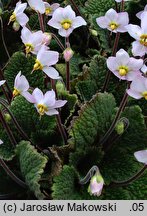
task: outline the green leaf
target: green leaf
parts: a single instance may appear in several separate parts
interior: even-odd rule
[[[88,0],[87,2],[86,0],[85,6],[85,10],[88,15],[90,15],[99,14],[100,12],[104,14],[111,8],[114,8],[114,1],[110,0]]]
[[[0,137],[3,142],[2,146],[1,144],[0,147],[0,159],[6,160],[8,161],[12,160],[15,155],[14,148],[11,143],[7,134],[3,128],[0,128]]]
[[[32,56],[29,56],[26,58],[25,54],[21,52],[17,52],[13,54],[8,65],[7,66],[4,72],[5,76],[6,79],[11,89],[13,89],[14,85],[14,82],[15,78],[19,71],[21,71],[23,75],[25,75],[29,82],[30,86],[34,88],[37,87],[43,89],[44,87],[44,81],[43,72],[41,71],[35,71],[32,75],[31,73],[35,60],[36,59]]]
[[[111,124],[111,120],[112,116],[115,111],[115,102],[114,98],[111,94],[105,93],[98,93],[93,97],[91,101],[87,102],[81,109],[79,113],[79,116],[73,120],[71,127],[69,132],[72,138],[68,141],[75,144],[77,150],[77,148],[85,150],[85,148],[96,145],[98,144],[99,140],[107,130]]]
[[[41,193],[40,186],[39,182],[44,171],[44,169],[47,163],[47,158],[38,153],[34,147],[30,145],[30,143],[26,141],[22,141],[17,145],[16,150],[16,155],[18,156],[20,165],[21,172],[23,176],[25,179],[26,184],[27,184],[32,192],[34,192],[35,196],[39,199],[43,199],[44,197],[45,196]]]
[[[54,183],[52,187],[53,193],[52,192],[53,199],[58,200],[67,200],[71,199],[73,200],[80,199],[80,197],[78,193],[78,175],[74,168],[69,166],[65,165],[60,175],[55,177],[54,180],[55,183]]]

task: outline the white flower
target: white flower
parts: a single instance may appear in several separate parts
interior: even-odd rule
[[[135,158],[140,162],[146,164],[147,166],[147,150],[140,150],[142,151],[138,151],[134,153]]]
[[[0,138],[0,145],[4,143],[3,142]]]
[[[59,57],[59,53],[55,51],[52,51],[48,50],[48,48],[44,45],[42,45],[42,46],[37,55],[37,56],[34,66],[33,71],[37,70],[41,70],[45,72],[44,73],[48,76],[53,79],[58,79],[60,78],[59,75],[58,71],[54,68],[50,66],[55,65],[58,61]]]
[[[22,27],[26,25],[26,24],[29,20],[29,19],[25,13],[24,12],[25,8],[26,10],[27,4],[28,3],[21,3],[21,1],[19,1],[16,5],[15,9],[14,10],[14,11],[10,17],[9,22],[9,23],[12,22],[17,21]]]
[[[55,109],[58,108],[59,108],[65,105],[66,102],[67,104],[67,101],[65,100],[56,100],[55,97],[55,92],[53,90],[49,91],[47,91],[44,95],[41,90],[37,88],[35,88],[32,94],[32,96],[30,100],[28,101],[35,104],[34,105],[40,115],[41,116],[45,114],[50,115],[48,116],[57,115],[59,112]]]
[[[30,7],[34,10],[40,13],[40,14],[44,14],[45,12],[45,6],[43,1],[41,0],[27,0]]]
[[[40,49],[42,45],[43,37],[43,33],[42,31],[32,32],[26,27],[23,27],[22,31],[21,32],[21,37],[23,44],[24,42],[26,54],[30,53],[30,52],[34,54],[37,54]]]
[[[21,95],[25,97],[26,96],[30,93],[26,92],[29,90],[29,84],[25,76],[23,75],[21,75],[21,71],[20,71],[15,78],[14,85],[13,97],[14,97],[21,94]]]
[[[74,11],[72,10],[71,6],[68,5],[67,7],[63,8],[60,7],[55,10],[55,12],[54,12],[51,20],[49,20],[48,25],[49,25],[59,30],[58,32],[61,36],[66,37],[67,37],[71,34],[74,29],[86,24],[85,20],[80,16],[76,16]]]
[[[59,9],[60,4],[56,3],[52,4],[47,3],[49,2],[44,2],[45,6],[45,14],[48,16],[52,16],[54,12],[58,7]]]

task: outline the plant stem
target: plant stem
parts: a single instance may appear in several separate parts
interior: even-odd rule
[[[65,145],[67,144],[67,137],[66,132],[63,125],[62,124],[60,116],[60,114],[58,114],[57,116],[56,114],[57,123],[59,130]]]
[[[76,14],[82,17],[82,15],[78,8],[78,7],[74,1],[75,0],[69,0],[72,5],[73,5],[74,9],[76,12]]]
[[[100,145],[103,145],[104,150],[106,151],[108,147],[106,143],[105,145],[105,143],[113,131],[117,122],[120,117],[122,112],[124,109],[124,108],[126,105],[128,99],[128,95],[126,91],[125,93],[122,100],[118,110],[116,114],[115,118],[112,123],[110,127],[100,142]]]
[[[61,41],[60,40],[55,34],[51,33],[52,36],[56,41],[60,48],[61,48],[64,52],[65,48]]]
[[[117,31],[116,35],[113,48],[112,52],[112,56],[115,56],[117,51],[119,39],[120,37],[120,33],[118,32]],[[108,71],[105,78],[104,84],[102,90],[102,92],[105,92],[106,91],[110,80],[111,72],[112,71]]]
[[[1,111],[0,112],[0,120],[2,124],[5,129],[8,136],[13,146],[14,146],[14,148],[17,143],[15,139],[11,130],[5,120]]]
[[[99,172],[99,169],[95,164],[88,172],[84,178],[79,181],[80,184],[84,185],[85,184],[93,177],[96,172],[100,173]]]
[[[27,188],[26,184],[24,183],[26,182],[24,182],[20,179],[13,173],[2,159],[0,159],[0,164],[6,172],[9,177],[10,175],[10,178],[14,180],[14,181],[22,187],[25,188]]]
[[[124,8],[125,4],[124,0],[122,0],[121,5],[121,11],[124,12]]]
[[[10,55],[5,42],[3,31],[3,21],[1,16],[0,16],[1,30],[1,34],[3,45],[5,49],[6,53],[8,57],[8,59],[10,59]]]
[[[68,61],[66,61],[66,87],[67,91],[71,92],[70,91],[70,62]],[[70,37],[66,37],[66,48],[70,47],[69,38]]]
[[[63,140],[65,145],[67,144],[67,135],[64,127],[61,120],[60,113],[57,115],[56,116],[56,117],[58,128]],[[55,86],[54,80],[51,79],[51,86],[54,91],[55,91],[56,95],[56,97],[58,97],[57,94]]]
[[[40,25],[40,29],[43,31],[41,32],[45,32],[44,22],[43,15],[38,12],[37,14],[38,14],[39,23]]]
[[[20,135],[25,139],[31,142],[32,143],[31,141],[25,132],[24,132],[19,124],[14,116],[10,110],[7,106],[9,104],[6,104],[6,101],[4,99],[0,98],[0,104],[4,106],[7,111],[10,115],[12,119],[12,120],[16,127]]]
[[[143,175],[146,169],[147,169],[147,165],[144,165],[144,167],[132,177],[125,181],[116,182],[112,182],[110,185],[110,186],[115,187],[116,186],[117,187],[122,186],[126,186],[136,180]]]

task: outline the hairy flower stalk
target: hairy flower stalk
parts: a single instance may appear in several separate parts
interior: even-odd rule
[[[130,184],[142,176],[147,169],[147,164],[145,165],[144,166],[144,167],[132,177],[127,180],[123,181],[120,181],[116,182],[116,181],[111,183],[110,186],[115,187],[119,187],[126,186]]]
[[[65,60],[66,62],[66,87],[67,91],[71,92],[70,91],[70,62]],[[66,42],[66,49],[70,47],[69,38],[68,36],[65,40]]]

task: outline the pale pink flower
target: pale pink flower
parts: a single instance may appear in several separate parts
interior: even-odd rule
[[[43,36],[43,32],[42,31],[32,32],[26,27],[23,27],[22,31],[21,32],[21,37],[23,44],[24,42],[26,54],[30,53],[30,52],[34,54],[37,54],[40,49],[42,45]]]
[[[0,86],[4,84],[6,81],[7,80],[1,80],[0,82]]]
[[[138,99],[145,98],[147,101],[147,78],[143,76],[141,74],[139,75],[136,77],[135,77],[130,86],[130,89],[127,90],[128,95],[136,99]]]
[[[33,105],[35,106],[37,110],[40,115],[41,116],[45,114],[46,114],[50,116],[59,114],[59,113],[56,109],[64,106],[67,102],[66,100],[56,100],[55,97],[55,92],[53,90],[49,91],[47,91],[44,95],[41,90],[37,88],[35,88],[32,94],[32,98],[28,101],[35,104]]]
[[[76,16],[74,11],[72,9],[69,5],[64,8],[58,7],[53,14],[52,18],[49,20],[48,25],[49,25],[59,30],[58,32],[61,36],[66,37],[67,37],[71,34],[74,29],[86,24],[85,20],[80,16]]]
[[[15,78],[14,84],[13,97],[20,95],[24,96],[25,97],[29,94],[28,92],[29,88],[29,84],[25,76],[23,75],[21,75],[21,71],[20,71]]]
[[[58,71],[54,68],[50,66],[57,64],[56,63],[58,62],[59,57],[59,53],[55,51],[52,51],[48,50],[46,46],[44,45],[42,45],[42,46],[37,55],[37,56],[34,66],[33,71],[37,70],[41,70],[45,72],[44,73],[48,76],[53,79],[58,79],[60,78],[59,75]]]
[[[140,162],[145,164],[146,166],[147,164],[147,150],[140,150],[142,151],[138,151],[134,153],[135,158]]]
[[[91,178],[89,187],[88,188],[88,192],[91,194],[89,195],[99,196],[101,195],[104,184],[104,180],[100,173],[101,172],[96,172],[96,174]]]
[[[50,43],[52,38],[52,35],[50,33],[44,32],[42,38],[42,44],[46,45],[47,47]]]
[[[107,66],[111,72],[112,71],[119,79],[124,80],[132,81],[136,76],[136,75],[140,74],[139,68],[140,69],[143,65],[143,60],[141,59],[136,59],[132,57],[129,57],[128,53],[123,49],[121,49],[116,53],[116,57],[109,57],[107,60]]]
[[[48,16],[52,16],[54,12],[58,7],[59,9],[60,4],[56,3],[52,4],[47,3],[49,2],[44,2],[45,6],[45,14]]]
[[[74,53],[72,49],[69,47],[65,49],[63,53],[65,61],[68,62],[69,62],[71,58],[72,58]]]
[[[39,14],[44,14],[45,12],[45,6],[43,0],[27,0],[30,7],[37,12],[41,13]]]
[[[21,3],[21,1],[19,1],[16,5],[15,9],[14,10],[14,11],[10,17],[9,22],[9,23],[12,22],[17,21],[22,27],[26,25],[26,24],[29,20],[29,19],[25,13],[24,12],[25,8],[26,10],[27,4],[28,3]]]
[[[126,25],[128,25],[129,21],[128,13],[126,12],[122,12],[118,13],[113,9],[112,8],[110,9],[106,12],[105,16],[100,17],[96,19],[97,24],[101,27],[101,28],[106,29],[106,28],[112,32],[116,33],[119,32],[123,33],[127,31],[125,28]]]
[[[136,15],[139,19],[141,19],[141,15],[145,12],[147,12],[147,5],[146,5],[143,11],[138,12]]]
[[[0,138],[0,145],[4,143],[3,142]]]
[[[134,38],[137,40],[132,43],[132,52],[134,56],[141,56],[141,57],[145,55],[147,52],[147,13],[143,13],[141,16],[141,27],[137,25],[130,24],[126,26],[126,30],[127,29],[129,34]]]

